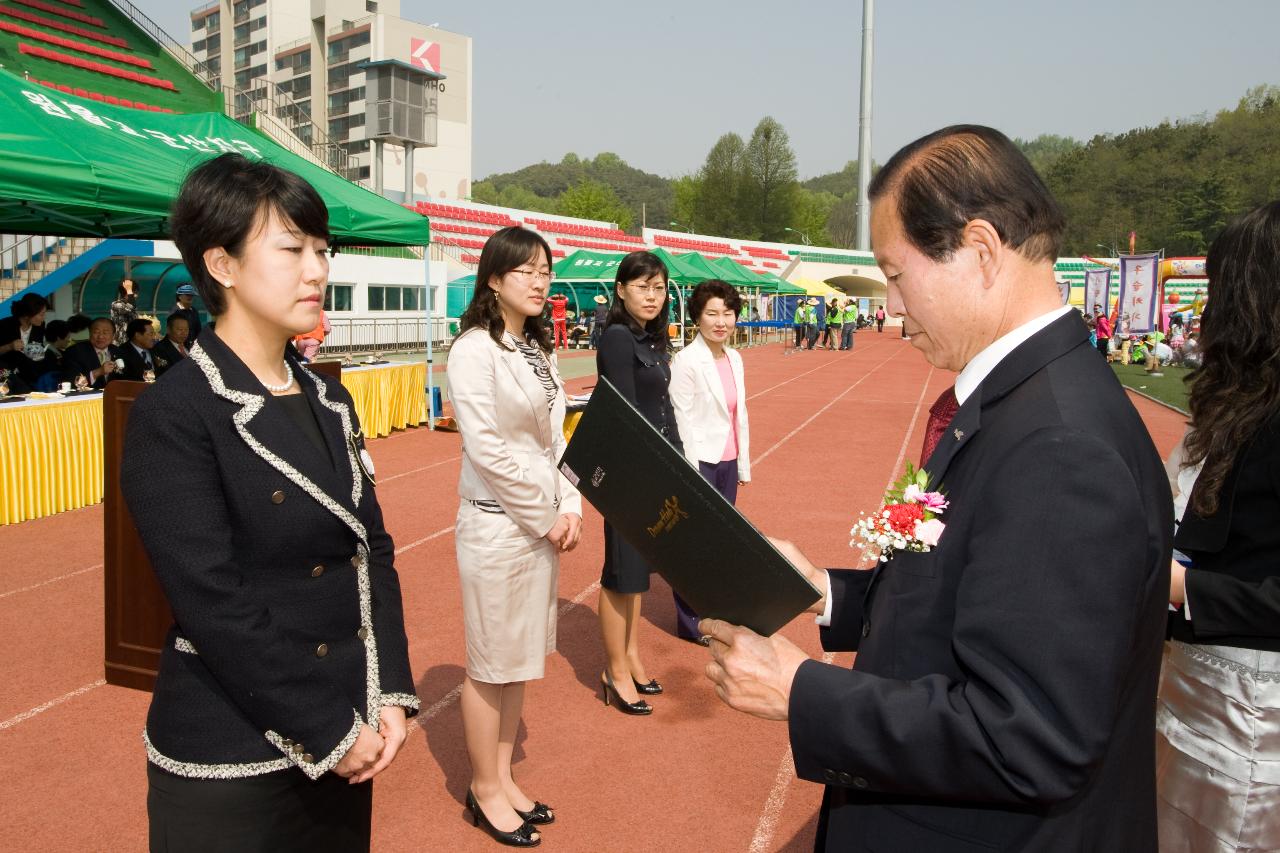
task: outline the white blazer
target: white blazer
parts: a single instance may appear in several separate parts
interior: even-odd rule
[[[553,527],[560,513],[582,514],[581,496],[559,472],[556,465],[566,446],[563,431],[565,395],[554,359],[547,357],[558,390],[549,412],[545,391],[523,354],[497,345],[485,329],[474,328],[460,336],[451,346],[447,367],[449,395],[464,446],[458,493],[463,500],[495,500],[509,517],[530,536],[541,538]]]
[[[669,392],[686,458],[696,466],[699,461],[717,463],[721,460],[730,432],[730,420],[723,387],[713,353],[699,334],[672,359]],[[731,348],[725,346],[736,388],[737,408],[738,479],[743,482],[750,481],[749,428],[744,377],[741,355]]]

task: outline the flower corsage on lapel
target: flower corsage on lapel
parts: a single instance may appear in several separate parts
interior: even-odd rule
[[[861,515],[850,533],[852,537],[850,547],[861,550],[866,558],[886,563],[894,552],[899,550],[926,553],[937,545],[946,526],[938,517],[950,506],[941,491],[925,491],[929,481],[928,473],[907,463],[905,474],[888,490],[878,511],[871,515]]]

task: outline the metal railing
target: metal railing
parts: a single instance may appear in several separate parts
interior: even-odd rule
[[[319,352],[320,356],[354,356],[373,353],[379,354],[425,352],[429,325],[432,331],[433,351],[444,350],[452,336],[449,331],[449,324],[457,321],[442,317],[392,318],[330,318],[331,328]]]
[[[216,76],[205,62],[201,62],[182,45],[173,38],[129,0],[109,0],[115,7],[167,51],[191,73],[208,86],[217,92],[217,87],[212,83]]]

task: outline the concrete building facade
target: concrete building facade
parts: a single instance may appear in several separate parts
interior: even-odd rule
[[[437,80],[433,92],[437,108],[436,145],[414,151],[412,184],[406,197],[404,147],[388,142],[384,147],[384,194],[397,201],[467,199],[472,180],[472,41],[469,37],[400,17],[400,0],[216,0],[191,12],[191,51],[228,85],[261,98],[266,91],[287,93],[329,140],[345,149],[349,159],[350,177],[372,187],[374,149],[366,125],[367,89],[364,62],[394,60],[421,70]]]

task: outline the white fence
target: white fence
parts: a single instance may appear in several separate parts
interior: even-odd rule
[[[426,350],[428,325],[431,325],[433,349],[438,350],[446,349],[452,337],[448,326],[457,321],[444,318],[411,318],[330,318],[331,329],[320,351],[320,356],[371,353],[419,352]]]

